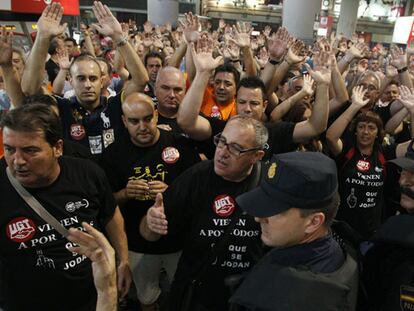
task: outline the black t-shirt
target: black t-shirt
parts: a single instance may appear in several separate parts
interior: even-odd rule
[[[273,154],[278,154],[293,151],[295,150],[295,145],[293,142],[293,133],[296,123],[280,121],[275,123],[266,123],[265,125],[268,130],[269,135],[267,143],[268,145],[264,159],[270,159]],[[212,137],[220,133],[225,129],[226,121],[221,120],[214,118],[207,118],[210,124],[212,131]],[[206,152],[209,158],[213,158],[215,147],[212,141],[208,145],[206,142]]]
[[[103,150],[116,140],[118,136],[125,132],[125,128],[122,121],[121,98],[121,92],[115,96],[108,99],[101,97],[101,103],[92,113],[88,111],[80,104],[75,96],[69,99],[67,99],[55,96],[58,103],[59,112],[63,127],[64,135],[65,139],[80,143],[90,149],[91,155],[98,155],[102,154]]]
[[[154,104],[156,108],[158,104],[158,100],[156,96],[155,95],[155,91],[153,85],[151,83],[147,83],[144,89],[143,93],[151,98],[154,103]]]
[[[337,157],[337,161],[339,185],[339,191],[341,202],[336,219],[344,220],[352,227],[361,234],[364,239],[368,239],[381,224],[384,216],[383,209],[383,197],[384,185],[386,174],[385,160],[391,159],[395,158],[395,145],[384,147],[375,147],[371,155],[367,157],[363,156],[357,148],[349,145],[345,145],[341,154]],[[383,160],[380,159],[382,154]]]
[[[196,288],[195,298],[198,302],[211,310],[227,310],[227,302],[230,294],[224,283],[224,277],[231,275],[238,274],[248,271],[258,260],[262,254],[262,244],[260,238],[260,227],[251,216],[242,214],[235,200],[237,196],[247,191],[254,173],[240,183],[227,181],[215,174],[213,161],[203,161],[189,169],[173,182],[164,195],[164,207],[168,223],[168,234],[184,243],[183,252],[177,270],[172,288],[171,310],[176,310],[182,298],[182,290],[198,272],[208,258],[212,247],[224,233],[231,221],[237,222],[226,244],[217,256],[215,261],[210,265],[201,280],[201,285]],[[232,220],[233,214],[238,215]]]
[[[41,310],[79,310],[96,302],[96,295],[93,281],[90,261],[84,256],[69,252],[66,248],[72,244],[63,237],[33,211],[18,194],[10,183],[6,175],[6,161],[0,160],[0,188],[3,198],[0,202],[0,255],[4,262],[7,273],[6,280],[8,295],[7,299],[11,305],[10,310],[30,310],[34,308]],[[115,207],[115,202],[104,173],[98,166],[90,161],[67,157],[61,157],[60,162],[61,171],[57,180],[52,184],[43,188],[27,189],[59,222],[67,228],[72,227],[80,228],[83,221],[87,222],[101,229],[113,215]]]
[[[158,123],[156,124],[162,125],[166,125],[170,126],[172,132],[179,134],[183,134],[184,133],[177,123],[177,119],[175,118],[169,118],[162,116],[159,112],[158,114]]]
[[[46,62],[45,66],[48,76],[48,78],[52,85],[53,85],[53,83],[60,70],[60,69],[59,65],[55,63],[52,59],[50,59]]]
[[[158,141],[155,145],[149,147],[143,148],[137,146],[132,143],[129,136],[125,135],[106,150],[103,155],[101,163],[108,177],[113,192],[117,192],[125,188],[129,180],[136,180],[143,179],[149,181],[158,180],[170,185],[176,177],[200,160],[199,156],[189,144],[188,139],[181,135],[179,135],[160,129],[160,137]],[[168,238],[155,242],[147,242],[139,233],[139,224],[141,219],[146,213],[149,208],[154,204],[154,200],[147,194],[134,200],[130,200],[121,207],[121,211],[124,217],[125,223],[125,227],[128,239],[129,249],[136,252],[154,254],[171,253],[181,249],[181,245],[174,240]]]

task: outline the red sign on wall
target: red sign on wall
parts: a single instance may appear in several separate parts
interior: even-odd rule
[[[12,12],[23,13],[33,13],[40,14],[49,3],[56,2],[61,3],[64,9],[64,15],[80,15],[79,8],[79,0],[2,0],[10,3],[10,6],[8,4],[4,7],[10,7],[11,9]]]

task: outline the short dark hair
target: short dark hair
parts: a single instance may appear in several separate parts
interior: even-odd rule
[[[240,79],[240,75],[239,71],[235,68],[233,64],[228,62],[225,62],[225,63],[217,67],[214,72],[214,78],[219,72],[232,73],[233,75],[236,86],[238,84]]]
[[[57,101],[53,96],[44,94],[37,94],[39,95],[35,95],[27,96],[25,97],[22,103],[22,105],[27,105],[31,104],[40,103],[50,106],[58,107]]]
[[[73,43],[75,47],[76,46],[78,45],[78,44],[74,38],[68,37],[69,38],[65,38],[64,41],[65,42],[69,42],[69,41]]]
[[[352,121],[349,127],[349,129],[352,134],[356,133],[356,130],[358,123],[363,122],[370,122],[374,123],[377,127],[378,132],[375,141],[376,144],[381,145],[382,142],[385,135],[385,132],[383,126],[383,122],[380,116],[376,113],[372,111],[367,111],[365,112],[359,113]],[[351,136],[355,139],[355,134]]]
[[[71,69],[74,64],[78,62],[85,61],[91,61],[95,63],[99,67],[97,68],[101,68],[95,57],[88,53],[83,53],[73,59],[70,66],[69,71],[71,74]],[[99,73],[101,76],[101,72],[99,69]]]
[[[331,226],[336,216],[340,203],[340,197],[338,192],[335,192],[334,196],[332,198],[329,202],[321,204],[320,208],[314,209],[299,209],[300,215],[304,218],[315,213],[319,213],[320,212],[324,214],[325,216],[324,226],[328,228]]]
[[[250,89],[257,89],[257,88],[261,89],[262,93],[263,99],[264,100],[266,96],[266,89],[264,83],[260,78],[256,77],[246,77],[242,79],[241,79],[238,84],[237,87],[237,92],[242,87]]]
[[[53,55],[57,53],[57,49],[59,46],[58,38],[53,38],[55,39],[52,39],[49,45],[48,52],[48,54]]]
[[[50,146],[54,146],[59,140],[63,138],[63,133],[62,124],[57,114],[52,110],[50,105],[40,102],[38,102],[20,106],[7,112],[3,117],[0,124],[2,128],[6,127],[15,131],[22,132],[29,132],[42,131],[46,140]]]
[[[162,53],[159,53],[155,51],[151,51],[147,53],[144,58],[144,65],[147,66],[148,59],[151,58],[159,58],[161,61],[162,67],[164,64],[164,60],[161,54]]]

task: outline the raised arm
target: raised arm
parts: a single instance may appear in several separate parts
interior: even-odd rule
[[[331,67],[333,62],[332,59],[333,55],[329,52],[321,51],[321,52],[314,54],[314,69],[310,69],[310,65],[306,64],[308,71],[316,84],[316,89],[315,100],[311,116],[308,120],[298,123],[295,127],[293,134],[293,138],[294,142],[299,143],[306,142],[320,134],[326,129],[328,118],[329,87],[331,79]]]
[[[202,104],[204,92],[212,72],[222,61],[222,57],[221,56],[214,59],[212,55],[213,45],[213,41],[206,38],[201,38],[198,45],[199,52],[196,52],[193,42],[190,46],[196,69],[196,75],[188,91],[179,107],[177,118],[177,122],[184,132],[194,139],[199,140],[204,140],[210,138],[212,134],[211,126],[207,119],[199,115],[199,112]]]
[[[200,37],[199,31],[201,26],[198,17],[189,12],[187,15],[186,13],[184,21],[180,21],[181,26],[183,30],[184,39],[187,43],[186,54],[185,58],[186,66],[186,70],[189,81],[193,81],[194,77],[195,77],[196,71],[193,59],[191,50],[190,45],[192,43],[196,44]]]
[[[353,88],[352,97],[352,104],[348,107],[346,111],[339,116],[329,128],[327,131],[326,136],[328,146],[333,155],[337,155],[341,153],[343,148],[342,142],[340,139],[340,137],[359,110],[366,105],[369,101],[369,99],[363,100],[364,96],[367,90],[364,90],[362,86],[357,86]]]
[[[253,55],[251,48],[250,36],[251,32],[251,27],[249,27],[247,23],[243,22],[238,22],[237,25],[233,25],[234,39],[229,39],[232,41],[239,47],[243,55],[243,62],[245,67],[245,71],[247,76],[257,76],[257,69],[256,64],[254,60]]]
[[[93,24],[92,27],[102,34],[111,38],[125,61],[126,65],[134,83],[138,90],[143,90],[149,79],[147,71],[141,60],[128,40],[128,36],[123,33],[121,25],[111,12],[107,6],[98,1],[94,3],[93,10],[99,24]]]
[[[292,96],[285,100],[280,104],[274,108],[271,114],[271,121],[273,122],[281,120],[284,115],[299,101],[305,97],[307,96],[311,96],[313,93],[313,86],[314,82],[312,78],[308,75],[304,75],[303,80],[303,86],[301,90]]]
[[[273,77],[275,74],[277,67],[282,65],[288,68],[288,64],[282,64],[283,57],[287,51],[287,47],[290,36],[286,28],[280,27],[277,32],[272,34],[272,37],[268,39],[268,48],[269,58],[267,63],[261,73],[261,78],[264,83],[269,94],[273,93],[275,86],[271,85]]]
[[[29,56],[26,63],[21,82],[22,91],[27,95],[33,95],[40,93],[42,81],[39,77],[43,77],[44,73],[47,54],[50,42],[52,38],[64,32],[66,28],[66,24],[60,25],[63,14],[63,7],[58,3],[54,2],[46,7],[37,23],[37,36]]]
[[[83,35],[84,42],[85,48],[87,53],[95,57],[96,56],[95,53],[93,46],[92,40],[90,34],[90,32],[87,26],[83,23],[80,24],[80,29]]]
[[[342,74],[348,67],[354,59],[358,59],[362,58],[365,53],[366,53],[368,49],[366,45],[363,43],[359,42],[351,46],[346,52],[344,56],[338,63],[338,68],[340,73]]]
[[[404,49],[395,47],[391,51],[391,60],[390,64],[397,68],[397,71],[402,85],[404,85],[411,89],[413,88],[413,83],[411,79],[408,71],[407,62],[407,54],[402,50]]]
[[[67,52],[66,49],[61,50],[63,51],[58,52],[58,62],[60,69],[57,76],[56,77],[53,84],[53,93],[62,96],[64,95],[64,87],[67,75],[69,71],[70,65],[69,57]]]
[[[331,79],[333,88],[335,93],[335,97],[334,98],[330,100],[329,107],[329,114],[331,115],[335,113],[341,106],[341,105],[349,100],[349,96],[344,79],[343,79],[342,75],[339,70],[335,57],[332,58],[333,61],[331,71],[332,69],[331,75]]]
[[[13,35],[12,32],[6,32],[5,28],[3,28],[0,35],[0,66],[3,73],[3,77],[5,85],[5,89],[10,98],[13,105],[15,107],[19,106],[24,99],[24,95],[21,89],[20,83],[13,69],[12,60],[12,39]]]

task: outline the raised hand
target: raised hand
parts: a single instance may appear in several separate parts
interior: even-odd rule
[[[391,57],[390,64],[397,68],[397,69],[401,69],[405,67],[407,67],[407,58],[406,54],[403,50],[402,48],[395,47],[391,49]]]
[[[314,66],[313,70],[308,64],[305,64],[306,67],[309,73],[315,82],[321,84],[329,84],[331,80],[331,69],[332,63],[331,54],[328,52],[322,51],[314,54],[313,60]]]
[[[168,232],[168,223],[164,210],[163,198],[161,193],[158,193],[155,199],[155,203],[147,212],[146,220],[148,228],[153,232],[162,235],[166,235]]]
[[[111,37],[116,43],[123,39],[123,34],[121,25],[106,5],[104,5],[99,1],[95,1],[93,7],[92,7],[94,14],[98,21],[98,24],[92,24],[91,27],[96,30],[103,35]]]
[[[302,55],[305,47],[304,43],[300,40],[296,40],[289,48],[287,53],[285,57],[285,59],[290,65],[295,64],[301,62],[305,59],[305,56]]]
[[[400,93],[400,97],[401,95],[400,101],[404,106],[410,113],[414,112],[414,94],[413,90],[404,85],[403,85],[399,87]]]
[[[12,64],[12,55],[13,51],[12,48],[12,43],[13,33],[11,32],[7,32],[5,28],[6,27],[3,27],[0,34],[0,66],[4,65],[8,66],[7,65],[11,66]]]
[[[265,27],[263,33],[267,39],[268,37],[269,39],[270,35],[272,28],[268,25],[266,26]]]
[[[260,68],[264,68],[267,62],[268,62],[269,56],[267,51],[265,47],[262,47],[259,52],[258,55],[259,56],[255,56],[256,62],[259,64]]]
[[[302,91],[306,93],[306,94],[310,96],[312,95],[314,91],[313,87],[314,85],[314,81],[310,75],[309,74],[305,74],[303,77],[303,84]]]
[[[219,22],[219,29],[224,29],[226,27],[226,23],[225,23],[224,19],[220,19]]]
[[[364,107],[369,101],[369,99],[365,99],[364,101],[364,96],[367,91],[363,86],[355,86],[352,91],[352,104],[353,104],[360,108]]]
[[[230,39],[230,40],[241,48],[248,47],[250,47],[251,43],[250,38],[251,28],[247,23],[243,22],[237,22],[237,24],[233,26],[233,34],[234,38]]]
[[[180,23],[183,29],[183,33],[186,41],[189,43],[194,42],[194,43],[198,41],[200,37],[200,31],[199,33],[200,27],[200,23],[198,17],[193,15],[190,11],[188,14],[185,14],[185,19],[184,21],[180,21]]]
[[[144,33],[148,34],[152,34],[153,28],[153,26],[151,22],[150,21],[146,21],[143,26],[144,28]]]
[[[69,59],[69,56],[65,48],[61,50],[59,50],[57,54],[57,59],[59,66],[61,70],[68,70],[70,67],[71,63]]]
[[[355,44],[354,44],[350,47],[348,51],[349,51],[350,55],[354,57],[355,58],[361,58],[367,53],[368,49],[368,48],[365,43],[359,42]]]
[[[67,238],[70,241],[78,245],[67,248],[72,252],[88,257],[92,262],[92,267],[95,286],[98,292],[106,292],[111,289],[116,289],[115,252],[108,241],[103,234],[88,224],[83,221],[82,225],[86,232],[73,228],[69,228],[69,234]],[[115,291],[115,303],[116,305],[116,290]]]
[[[37,28],[39,37],[50,39],[54,37],[63,33],[67,27],[67,23],[60,24],[63,14],[63,8],[60,3],[55,2],[46,7],[43,11],[41,16],[37,23]]]
[[[233,61],[239,60],[240,56],[240,47],[238,45],[229,42],[227,48],[229,55],[230,59]]]
[[[212,55],[212,52],[214,48],[214,43],[212,39],[206,37],[202,37],[197,43],[197,51],[196,51],[194,43],[191,43],[191,50],[195,66],[197,72],[210,72],[223,63],[223,58],[224,57],[220,56],[214,59]]]
[[[272,34],[271,38],[268,39],[268,47],[269,57],[272,59],[280,59],[285,54],[288,47],[288,42],[291,37],[290,36],[286,28],[282,27],[280,27],[277,31],[277,32]]]
[[[397,75],[398,77],[398,72],[396,68],[395,67],[391,65],[387,65],[385,68],[385,73],[387,78],[392,79],[396,78]]]

